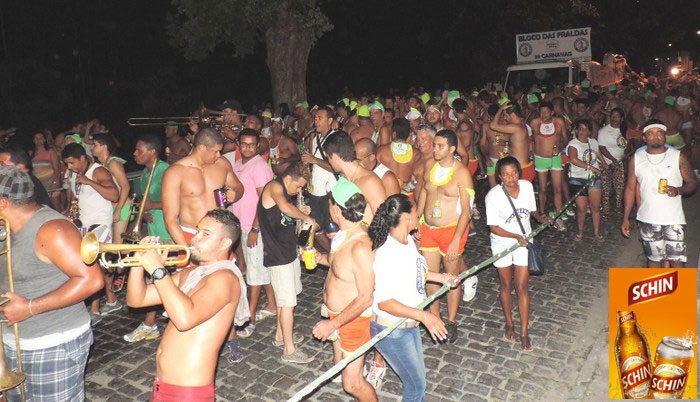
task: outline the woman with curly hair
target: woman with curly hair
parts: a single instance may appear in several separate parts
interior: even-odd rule
[[[447,284],[453,280],[453,286],[457,286],[456,275],[428,271],[425,258],[420,254],[410,233],[418,229],[419,222],[415,204],[404,193],[391,196],[380,205],[370,226],[369,233],[375,252],[373,267],[375,276],[374,302],[372,307],[373,317],[370,326],[372,337],[403,317],[408,319],[388,336],[377,343],[376,347],[403,382],[403,401],[424,401],[426,382],[426,373],[419,324],[423,324],[435,341],[448,339],[444,322],[430,311],[414,308],[426,299],[425,281]]]

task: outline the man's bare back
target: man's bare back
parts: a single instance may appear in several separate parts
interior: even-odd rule
[[[406,163],[401,163],[395,160],[392,154],[391,147],[391,143],[379,147],[377,151],[377,159],[395,173],[401,182],[402,185],[407,182],[411,181],[413,170],[413,164],[416,159],[418,159],[418,153],[416,149],[413,149],[413,154],[411,160]]]
[[[341,312],[358,296],[358,291],[354,272],[357,262],[354,257],[356,253],[371,253],[372,242],[366,232],[361,229],[356,229],[348,234],[344,244],[341,245],[337,251],[331,253],[329,257],[330,269],[326,281],[324,292],[324,300],[330,311]]]

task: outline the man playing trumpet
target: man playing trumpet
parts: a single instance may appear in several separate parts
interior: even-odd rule
[[[232,246],[240,237],[240,225],[237,219],[230,211],[215,209],[206,213],[197,226],[197,233],[191,241],[191,260],[193,264],[170,276],[164,266],[167,250],[159,253],[156,246],[151,250],[137,252],[136,256],[142,266],[132,267],[127,287],[127,304],[132,307],[144,307],[162,304],[170,318],[156,355],[156,372],[151,401],[190,400],[215,401],[214,380],[219,351],[229,331],[232,321],[240,325],[247,320],[250,314],[245,293],[244,281],[236,265],[228,259]],[[154,284],[146,285],[144,281],[144,270],[154,278]],[[158,237],[145,237],[141,244],[155,244]]]

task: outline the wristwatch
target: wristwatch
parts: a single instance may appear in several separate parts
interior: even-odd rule
[[[255,233],[259,233],[260,232],[260,228],[258,227],[252,227],[250,231]]]
[[[162,279],[168,275],[169,275],[169,271],[165,268],[163,267],[159,267],[161,268],[157,268],[152,272],[151,276],[154,280],[158,280]]]

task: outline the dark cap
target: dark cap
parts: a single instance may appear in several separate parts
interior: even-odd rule
[[[33,198],[34,194],[34,185],[28,173],[21,169],[14,166],[4,166],[0,168],[0,196],[8,199],[12,201],[24,200]]]
[[[237,113],[242,114],[244,113],[243,110],[241,103],[238,100],[234,99],[227,99],[221,104],[217,107],[221,110],[228,108],[229,108],[236,111]]]

